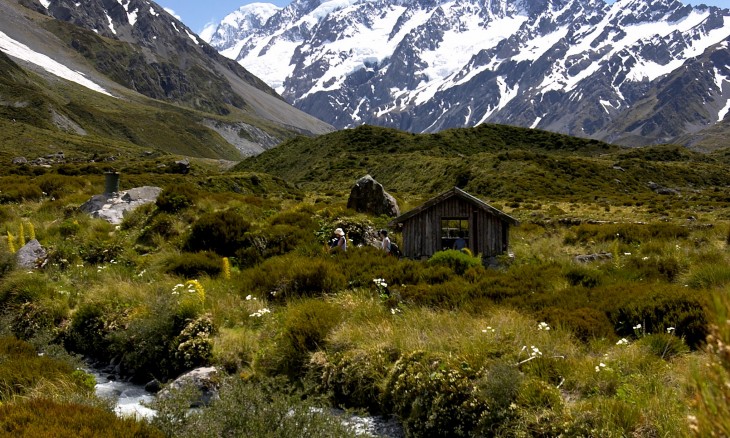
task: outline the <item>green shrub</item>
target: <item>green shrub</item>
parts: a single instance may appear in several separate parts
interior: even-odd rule
[[[161,192],[156,201],[156,206],[160,211],[168,213],[176,213],[187,208],[194,206],[200,195],[195,187],[189,184],[184,183],[182,184],[175,184],[167,186]]]
[[[257,361],[257,365],[269,374],[285,374],[291,377],[302,376],[306,370],[305,365],[311,353],[324,348],[326,344],[326,338],[330,331],[342,321],[343,316],[339,308],[328,302],[316,299],[307,299],[302,301],[291,303],[287,307],[280,326],[276,328],[277,332],[273,337],[273,344],[263,351]]]
[[[190,369],[202,366],[208,365],[212,357],[213,346],[211,336],[217,331],[209,315],[204,315],[189,322],[172,344],[177,346],[174,352],[175,357],[183,368]]]
[[[139,311],[132,315],[128,315],[124,321],[115,325],[107,337],[110,341],[109,355],[120,357],[120,365],[123,373],[139,380],[148,381],[153,378],[163,381],[178,375],[187,369],[190,362],[206,362],[210,351],[208,326],[204,322],[196,323],[199,306],[186,305],[186,301],[178,299],[168,291],[160,291],[159,295],[155,297],[149,305],[150,310],[143,312]],[[192,340],[190,344],[181,348],[180,344]],[[185,355],[193,352],[189,358]],[[197,327],[202,331],[192,330]],[[199,353],[195,355],[196,348]]]
[[[241,247],[249,246],[246,238],[246,234],[252,225],[239,214],[232,210],[225,210],[204,215],[194,223],[185,244],[185,249],[192,252],[205,251],[214,251],[220,255],[229,257],[234,256]]]
[[[222,264],[221,257],[214,253],[206,251],[197,253],[184,253],[172,255],[167,258],[164,263],[164,269],[167,273],[183,277],[187,279],[192,279],[197,278],[203,275],[211,276],[216,276],[220,274],[222,270]]]
[[[476,428],[480,420],[488,411],[488,404],[480,398],[474,379],[476,373],[465,364],[455,364],[442,358],[419,351],[403,355],[391,369],[386,381],[385,390],[385,399],[387,408],[401,419],[407,436],[425,436],[438,437],[469,436]]]
[[[485,401],[489,409],[480,419],[478,429],[486,431],[493,430],[501,424],[509,422],[511,417],[515,415],[514,405],[520,392],[523,380],[523,376],[516,367],[512,364],[502,360],[496,362],[490,366],[485,377],[479,379],[477,386],[479,394],[479,398]]]
[[[668,327],[674,327],[676,335],[683,338],[690,348],[696,348],[704,342],[708,333],[706,303],[692,291],[677,287],[654,287],[646,285],[640,285],[630,292],[620,286],[602,291],[607,294],[606,300],[603,304],[609,319],[614,325],[617,335],[623,337],[628,337],[634,334],[634,325],[641,324],[643,333],[664,333]]]
[[[303,401],[302,394],[296,393],[290,396],[279,390],[276,383],[246,381],[238,377],[230,377],[222,381],[218,397],[209,405],[192,411],[188,408],[198,394],[188,388],[174,392],[171,397],[156,400],[154,407],[158,412],[151,422],[168,436],[186,438],[242,437],[261,438],[284,437],[355,437],[354,432],[342,423],[342,418],[336,416],[316,405],[310,400]]]
[[[83,181],[77,178],[55,174],[46,174],[37,178],[36,182],[42,191],[50,198],[60,199],[66,195],[74,193],[83,186]]]
[[[78,220],[69,218],[64,220],[59,227],[59,232],[62,237],[66,238],[74,236],[78,234],[81,229],[81,225],[79,224]]]
[[[43,192],[37,185],[29,183],[17,183],[15,184],[4,184],[0,185],[0,203],[18,203],[26,201],[39,201],[43,196]]]
[[[308,242],[313,242],[315,237],[311,230],[285,224],[276,224],[264,229],[257,230],[248,234],[247,240],[251,243],[251,247],[243,248],[236,252],[236,256],[241,260],[241,264],[245,266],[251,266],[264,259],[290,252],[299,247],[304,245]]]
[[[85,303],[78,307],[72,316],[65,340],[65,346],[71,351],[91,356],[93,356],[98,359],[107,359],[109,353],[110,341],[108,338],[112,324],[113,318],[109,317],[114,313],[101,303],[92,302]]]
[[[333,261],[327,258],[314,258],[304,257],[293,254],[285,257],[279,257],[267,260],[259,265],[244,272],[244,276],[249,283],[246,289],[256,291],[266,295],[271,299],[282,300],[289,298],[317,296],[333,293],[343,289],[347,286],[346,278],[337,268]]]
[[[36,274],[28,274],[25,272],[17,272],[7,277],[0,285],[0,310],[20,305],[24,303],[37,301],[42,298],[51,296],[53,291],[44,276]]]
[[[79,257],[85,262],[94,265],[99,265],[118,260],[122,254],[125,248],[123,242],[118,240],[110,241],[94,238],[79,245],[78,250]]]
[[[159,213],[150,217],[142,228],[137,240],[138,243],[151,246],[156,246],[158,242],[157,239],[166,240],[179,236],[179,233],[176,226],[176,218],[166,213]]]
[[[350,350],[327,357],[323,352],[317,361],[319,352],[313,356],[309,366],[310,370],[309,374],[319,387],[321,392],[331,394],[333,404],[344,408],[365,408],[371,413],[378,413],[382,411],[383,395],[381,385],[385,380],[392,365],[398,357],[398,353],[394,350],[387,350],[380,349],[371,352],[360,350]],[[327,362],[328,357],[331,361]]]
[[[11,272],[12,272],[15,267],[16,261],[15,255],[3,249],[4,250],[0,250],[0,279],[4,278]]]
[[[10,324],[11,332],[20,339],[25,340],[30,340],[35,337],[44,334],[48,334],[54,337],[57,333],[57,329],[68,316],[68,308],[65,302],[60,300],[57,301],[45,299],[35,302],[26,302],[13,307],[11,310],[12,318]]]
[[[585,342],[595,339],[612,339],[615,337],[613,325],[604,312],[590,307],[582,307],[575,309],[568,309],[553,306],[544,309],[536,314],[536,319],[547,322],[551,327],[558,327],[570,330],[579,340]]]
[[[588,288],[592,288],[602,283],[603,279],[603,274],[598,270],[580,266],[572,266],[566,271],[565,276],[571,286],[580,286]]]
[[[479,266],[483,263],[480,257],[471,256],[463,252],[456,250],[446,250],[437,252],[428,260],[428,265],[433,266],[446,266],[452,269],[457,275],[462,275],[470,268]]]
[[[134,438],[156,437],[163,438],[163,434],[146,423],[136,421],[132,418],[120,418],[112,412],[99,408],[72,403],[66,403],[62,404],[54,401],[42,399],[28,399],[0,405],[0,430],[5,431],[9,436],[34,438],[39,437],[75,438],[87,438],[103,436],[125,437]]]

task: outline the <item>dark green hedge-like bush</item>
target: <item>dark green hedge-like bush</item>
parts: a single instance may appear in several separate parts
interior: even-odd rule
[[[252,225],[239,214],[232,210],[226,210],[217,212],[206,214],[199,218],[193,225],[185,244],[185,249],[192,252],[203,251],[214,251],[220,255],[229,257],[234,256],[239,249],[248,245],[246,238],[246,234]]]
[[[164,188],[156,200],[156,205],[159,210],[168,213],[176,213],[187,208],[194,206],[200,195],[197,189],[193,185],[183,183],[170,185]]]
[[[580,340],[586,342],[593,339],[599,339],[604,338],[613,339],[615,336],[613,325],[604,312],[590,307],[582,307],[575,309],[569,309],[557,307],[549,307],[537,313],[536,319],[547,322],[551,326],[564,328],[569,330]]]
[[[214,253],[207,251],[196,253],[184,253],[173,255],[167,258],[164,263],[164,268],[167,273],[183,277],[187,279],[192,279],[197,278],[203,275],[212,276],[216,276],[220,274],[222,270],[222,261],[221,257]]]
[[[328,258],[312,258],[291,254],[286,256],[267,260],[257,266],[242,272],[242,276],[247,284],[244,289],[259,292],[274,300],[284,300],[289,298],[318,296],[338,292],[347,286],[346,277],[338,268],[334,261]]]

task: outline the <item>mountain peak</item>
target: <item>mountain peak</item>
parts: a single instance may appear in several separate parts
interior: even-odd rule
[[[728,51],[720,43],[730,38],[730,10],[688,6],[677,0],[618,0],[610,5],[601,0],[330,0],[296,0],[256,26],[227,32],[236,37],[213,46],[269,82],[288,102],[342,129],[365,123],[429,133],[451,127],[473,126],[486,122],[505,123],[630,144],[669,141],[715,123],[730,94],[723,82],[703,74],[710,65],[724,72],[727,68],[714,53]],[[676,83],[690,84],[696,79],[701,85],[678,90]],[[672,95],[684,104],[672,104],[668,97]]]

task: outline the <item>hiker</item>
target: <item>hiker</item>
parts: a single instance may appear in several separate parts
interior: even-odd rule
[[[453,249],[461,251],[462,250],[466,247],[466,241],[464,238],[464,233],[463,231],[459,231],[458,236],[453,245]]]
[[[388,231],[383,229],[379,231],[379,235],[381,238],[381,249],[387,253],[390,253],[391,249],[391,242],[388,236]]]
[[[345,234],[342,228],[337,228],[334,232],[335,235],[337,239],[337,243],[335,247],[343,251],[344,252],[346,252],[347,248],[347,240],[345,236]]]

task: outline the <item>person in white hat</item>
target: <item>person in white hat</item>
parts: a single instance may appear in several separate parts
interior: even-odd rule
[[[334,232],[334,233],[338,238],[337,246],[335,246],[343,251],[347,251],[347,240],[345,236],[345,234],[342,228],[337,228]]]

